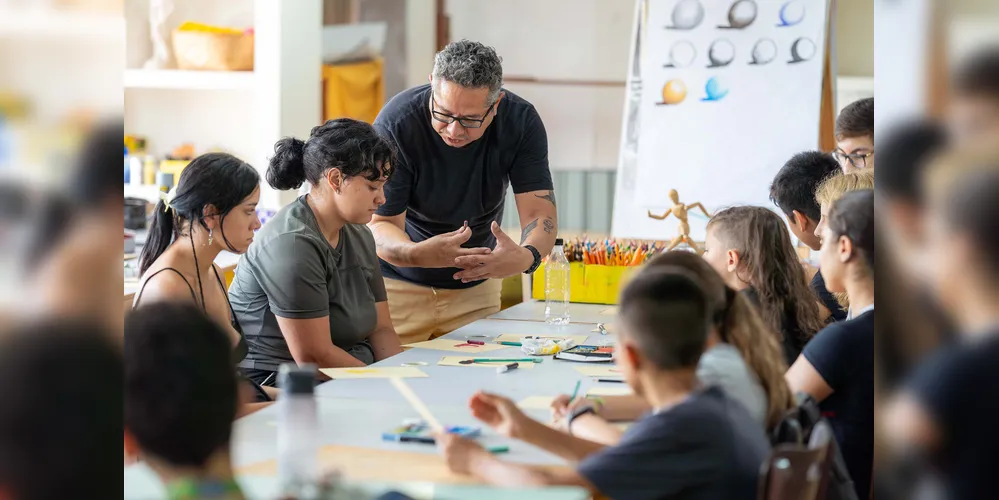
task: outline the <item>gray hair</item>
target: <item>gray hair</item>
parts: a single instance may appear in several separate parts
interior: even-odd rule
[[[432,76],[435,90],[439,80],[446,80],[466,88],[489,88],[489,93],[488,101],[491,106],[497,100],[502,84],[502,58],[498,56],[494,48],[466,39],[449,43],[449,44],[436,54]]]

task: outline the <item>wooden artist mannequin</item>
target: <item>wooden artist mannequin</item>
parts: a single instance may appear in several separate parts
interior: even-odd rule
[[[671,208],[661,215],[655,215],[650,211],[648,211],[648,217],[658,220],[664,220],[672,214],[681,222],[678,228],[679,235],[672,239],[669,245],[667,246],[666,251],[672,250],[682,242],[685,242],[699,254],[703,251],[700,249],[689,235],[688,210],[695,208],[699,208],[709,219],[711,216],[699,201],[689,205],[680,203],[678,193],[675,189],[671,189],[668,194],[669,197],[674,204]]]

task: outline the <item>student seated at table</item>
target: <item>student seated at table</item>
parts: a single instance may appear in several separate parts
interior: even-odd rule
[[[821,247],[821,241],[815,234],[815,230],[821,218],[821,209],[815,198],[816,189],[826,179],[841,172],[840,165],[829,155],[816,150],[795,154],[781,169],[772,181],[770,188],[770,198],[776,206],[782,210],[787,218],[789,227],[793,235],[812,250],[817,252]],[[825,321],[840,321],[846,318],[846,312],[826,288],[821,273],[815,271],[809,285],[820,300],[820,317]]]
[[[858,190],[875,189],[875,176],[873,170],[857,170],[831,177],[822,182],[816,190],[815,197],[820,206],[820,220],[815,230],[815,234],[821,242],[825,221],[833,203],[846,193]],[[844,293],[832,294],[843,309],[849,308],[849,297]]]
[[[820,269],[831,292],[847,292],[851,298],[852,309],[848,320],[827,326],[811,340],[785,376],[793,392],[806,392],[818,402],[823,413],[828,416],[859,498],[868,498],[871,484],[873,457],[873,380],[874,362],[873,357],[875,325],[874,308],[874,190],[862,190],[848,193],[834,203],[827,215],[820,258]]]
[[[153,218],[140,257],[140,285],[133,302],[133,308],[139,308],[146,304],[164,301],[193,303],[226,331],[232,345],[234,364],[243,361],[248,351],[242,328],[230,304],[221,272],[214,260],[224,249],[240,255],[246,252],[254,238],[254,232],[261,226],[255,209],[260,196],[259,175],[253,167],[231,155],[223,153],[209,153],[195,158],[183,171],[174,190],[156,204]],[[276,393],[267,393],[255,386],[255,401],[268,402]],[[257,406],[244,408],[241,413],[252,411]]]
[[[115,444],[120,437],[123,375],[120,340],[111,336],[102,319],[84,316],[34,320],[14,326],[4,325],[0,335],[0,377],[4,382],[3,401],[0,405],[0,498],[21,500],[38,499],[99,499],[116,498],[121,492],[121,483],[116,479],[122,459]]]
[[[146,306],[131,313],[125,318],[124,383],[124,448],[129,457],[140,458],[158,475],[172,499],[243,499],[234,477],[230,461],[230,441],[233,421],[238,405],[237,378],[231,367],[231,342],[227,333],[198,309],[187,304],[159,303]]]
[[[987,151],[950,153],[931,167],[923,185],[927,191],[928,215],[926,230],[927,262],[934,262],[924,272],[933,295],[954,321],[959,332],[956,342],[937,351],[917,368],[886,412],[884,433],[899,452],[909,452],[926,459],[940,478],[948,498],[956,500],[995,498],[996,471],[995,464],[999,447],[999,380],[999,262],[999,241],[995,229],[999,213],[999,152],[991,142]]]
[[[618,327],[617,362],[628,385],[655,410],[631,427],[616,445],[607,446],[566,434],[526,416],[513,401],[501,396],[479,392],[468,402],[474,416],[502,434],[528,442],[572,462],[576,469],[554,470],[501,461],[473,441],[447,434],[436,437],[450,469],[496,485],[567,485],[585,487],[591,492],[613,498],[692,499],[754,498],[760,465],[771,449],[762,427],[752,420],[743,405],[727,397],[718,387],[701,388],[695,372],[713,321],[708,298],[692,276],[681,268],[663,268],[644,271],[632,279],[622,293],[620,309],[616,322]]]
[[[258,233],[255,242],[240,262],[230,289],[230,297],[249,344],[249,355],[240,364],[250,378],[263,385],[274,385],[278,368],[283,362],[314,363],[322,368],[364,366],[402,352],[400,343],[390,318],[385,288],[371,232],[365,225],[385,199],[383,188],[393,169],[394,149],[366,123],[350,119],[335,119],[313,129],[307,142],[291,137],[278,141],[266,175],[268,183],[278,190],[297,189],[307,180],[312,190],[281,209]]]
[[[844,107],[836,119],[834,130],[836,142],[836,148],[832,154],[840,164],[844,172],[848,172],[859,169],[874,168],[874,123],[875,119],[874,108],[874,97],[858,100]]]
[[[728,286],[745,294],[758,308],[765,324],[779,335],[786,363],[792,363],[809,339],[823,326],[816,298],[809,288],[808,282],[793,245],[786,225],[779,215],[768,209],[760,207],[740,206],[719,211],[708,223],[703,257],[722,277]]]
[[[687,252],[666,252],[649,261],[645,269],[683,269],[695,277],[706,295],[712,320],[706,345],[697,367],[697,377],[703,386],[718,386],[732,399],[742,404],[761,428],[770,429],[795,402],[784,378],[787,366],[777,337],[764,325],[755,308],[746,297],[725,285],[720,276],[698,255]],[[562,395],[554,399],[552,406],[554,424],[578,437],[608,444],[616,444],[621,438],[621,430],[607,421],[633,421],[652,409],[641,396],[613,396],[601,398],[578,398],[572,402],[570,396]]]

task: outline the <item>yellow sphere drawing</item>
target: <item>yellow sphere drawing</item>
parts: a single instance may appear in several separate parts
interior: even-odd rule
[[[666,104],[670,105],[677,104],[683,101],[687,94],[687,89],[684,83],[680,80],[669,80],[664,86],[662,91],[663,95],[663,100],[662,104]]]

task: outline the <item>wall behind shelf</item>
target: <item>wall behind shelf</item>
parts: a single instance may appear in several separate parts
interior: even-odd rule
[[[128,89],[125,93],[125,132],[146,137],[148,141],[147,147],[150,154],[161,157],[184,142],[193,143],[198,154],[219,148],[253,164],[260,148],[254,143],[253,128],[254,113],[252,104],[253,90],[188,90]],[[253,165],[261,170],[261,165]]]

